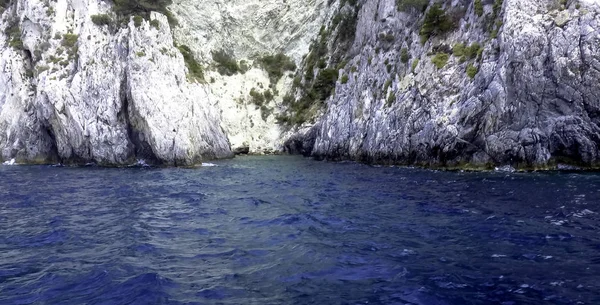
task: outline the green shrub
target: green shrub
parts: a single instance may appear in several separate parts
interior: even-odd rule
[[[395,102],[396,98],[395,92],[392,91],[388,96],[386,103],[387,106],[389,107]]]
[[[474,3],[474,10],[477,15],[481,17],[483,14],[483,5],[481,0],[475,0]]]
[[[156,19],[154,19],[150,21],[150,25],[157,29],[158,31],[160,28],[160,22]]]
[[[494,19],[498,16],[502,8],[503,2],[503,0],[497,0],[494,2],[493,9],[493,13]],[[566,0],[565,1],[566,3]]]
[[[113,22],[112,21],[111,17],[107,14],[99,14],[95,15],[92,15],[91,18],[92,22],[98,26],[109,25]]]
[[[5,29],[5,33],[8,38],[8,45],[16,49],[23,49],[23,43],[21,37],[21,29],[15,19],[15,22],[13,23]]]
[[[416,59],[412,62],[411,71],[412,72],[414,73],[415,70],[418,65],[419,61],[418,57],[417,59]]]
[[[291,58],[282,53],[280,53],[273,55],[267,55],[257,59],[262,68],[268,73],[270,80],[274,83],[278,81],[283,75],[285,71],[293,71],[297,69],[296,65]]]
[[[469,58],[469,59],[473,59],[479,56],[481,53],[483,49],[479,43],[475,42],[465,49],[465,54],[463,54]]]
[[[383,93],[387,93],[388,90],[392,84],[393,81],[390,79],[388,79],[384,85],[383,92]]]
[[[409,55],[408,50],[407,48],[402,48],[401,50],[401,54],[400,58],[402,63],[408,63],[409,59],[410,59]]]
[[[49,66],[45,65],[41,65],[37,67],[36,71],[36,75],[38,75],[45,71],[49,70],[50,68]]]
[[[77,43],[78,39],[78,35],[70,33],[67,33],[63,35],[63,37],[61,43],[62,46],[65,47],[67,55],[68,55],[68,59],[75,59],[77,56],[78,48]],[[57,54],[59,53],[59,49],[57,49]]]
[[[249,94],[251,98],[251,102],[257,106],[262,106],[265,102],[265,97],[262,93],[258,92],[255,88],[252,88]]]
[[[282,99],[282,104],[287,106],[290,105],[295,102],[295,100],[292,94],[288,93]]]
[[[145,52],[141,51],[140,52],[136,52],[136,55],[139,57],[144,57],[146,55]]]
[[[212,56],[213,60],[217,63],[217,69],[220,74],[230,76],[235,74],[239,72],[239,67],[236,60],[229,54],[223,50],[220,50],[212,52]]]
[[[466,69],[466,72],[468,76],[472,79],[475,77],[478,72],[478,68],[473,65],[474,64],[469,64]]]
[[[346,61],[348,60],[343,60],[335,67],[339,70],[345,69],[346,66],[348,62]]]
[[[338,76],[338,70],[332,69],[324,69],[317,75],[313,88],[316,94],[316,98],[323,100],[327,99],[330,95],[335,86]]]
[[[348,81],[349,80],[348,75],[344,74],[341,79],[341,84],[346,84]]]
[[[185,45],[179,45],[177,47],[183,56],[186,65],[188,69],[188,77],[192,80],[200,81],[204,81],[204,75],[202,67],[195,59],[192,52],[190,48]]]
[[[134,24],[135,27],[139,27],[141,26],[144,19],[143,17],[139,15],[135,15],[133,18]]]
[[[464,44],[462,43],[455,43],[452,49],[453,55],[457,57],[461,57],[465,55],[466,48]]]
[[[353,41],[356,33],[356,29],[358,16],[357,13],[345,13],[341,19],[337,28],[338,32],[337,33],[337,42],[342,43],[349,42]]]
[[[447,32],[453,29],[454,25],[449,17],[447,16],[439,3],[435,3],[429,10],[426,14],[424,21],[419,33],[421,34],[422,42],[426,42],[430,37],[442,34]]]
[[[265,99],[265,101],[269,102],[273,100],[274,96],[272,92],[270,91],[272,90],[267,89],[267,90],[263,92],[263,95]]]
[[[432,58],[432,62],[438,69],[442,69],[447,63],[449,58],[449,55],[445,53],[438,53]]]

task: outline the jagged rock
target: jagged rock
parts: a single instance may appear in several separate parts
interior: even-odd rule
[[[543,167],[557,163],[584,166],[600,166],[600,49],[600,7],[596,1],[581,1],[561,11],[559,5],[531,0],[503,0],[501,8],[485,0],[482,16],[477,15],[472,2],[443,1],[442,6],[457,24],[447,33],[430,37],[420,44],[423,15],[419,10],[398,10],[398,1],[328,1],[322,0],[282,1],[212,1],[200,3],[188,0],[177,0],[170,8],[181,26],[171,29],[163,15],[156,13],[140,23],[97,25],[90,20],[93,14],[113,14],[110,2],[94,0],[61,0],[48,2],[16,0],[2,14],[0,30],[0,161],[54,163],[58,162],[109,165],[131,164],[141,158],[151,162],[174,165],[197,164],[200,160],[233,156],[232,149],[253,153],[285,151],[329,159],[351,159],[369,162],[415,164],[430,166]],[[314,70],[339,71],[339,79],[323,107],[298,107],[309,111],[316,124],[302,127],[296,134],[278,126],[276,116],[297,110],[284,107],[282,97],[292,88],[294,73],[288,72],[275,81],[255,61],[260,55],[284,52],[299,63],[306,63],[311,40],[329,47]],[[248,65],[247,72],[220,75],[210,53],[221,49],[231,53],[238,63],[243,59]],[[183,56],[173,45],[186,45],[204,70],[204,81],[196,82],[189,76]],[[274,93],[273,100],[254,102],[249,95],[252,89]],[[479,43],[482,48],[462,57],[456,45],[461,42],[467,47]],[[355,19],[345,23],[337,12],[352,12],[351,5],[359,5]],[[325,23],[324,33],[339,33],[323,41],[314,40]],[[296,75],[319,76],[303,67]],[[432,63],[437,52],[449,60]],[[310,92],[313,100],[324,92]],[[340,30],[346,38],[352,41],[341,41]]]
[[[488,166],[542,167],[560,162],[591,166],[600,166],[600,90],[597,84],[600,79],[599,68],[600,8],[596,2],[582,2],[582,14],[571,14],[570,21],[551,22],[554,11],[544,2],[529,0],[505,0],[496,27],[498,38],[494,39],[470,6],[453,31],[430,39],[423,45],[418,44],[421,23],[418,13],[397,11],[394,1],[363,1],[358,16],[356,37],[348,56],[347,67],[356,66],[358,72],[353,76],[346,68],[339,73],[351,75],[346,84],[337,83],[334,96],[328,100],[325,115],[321,118],[311,155],[331,159],[352,159],[370,162],[412,164],[432,166]],[[452,46],[460,42],[470,44],[477,42],[484,46],[481,59],[468,59],[463,62],[458,56],[451,56],[443,68],[436,68],[432,62],[433,49],[439,46]],[[479,69],[472,81],[465,71],[470,63]],[[410,60],[404,63],[399,60],[402,47],[409,50]],[[394,38],[392,45],[381,39],[381,32]],[[386,82],[390,83],[388,92],[382,92]],[[419,60],[413,71],[411,65],[415,58]],[[486,11],[490,11],[492,5],[486,5]],[[558,16],[570,16],[567,12]]]
[[[174,48],[169,26],[164,16],[152,12],[151,19],[160,23],[157,29],[145,21],[137,28],[131,20],[128,27],[100,26],[92,23],[90,15],[110,12],[110,6],[104,2],[92,0],[74,3],[63,0],[48,3],[51,7],[45,8],[43,3],[21,0],[4,13],[2,17],[15,22],[1,24],[0,46],[0,85],[0,145],[3,159],[17,158],[17,162],[62,162],[83,164],[92,162],[103,165],[120,165],[133,163],[137,158],[146,158],[148,162],[176,165],[187,165],[197,163],[204,159],[224,158],[232,156],[228,140],[221,127],[219,116],[212,107],[207,89],[201,85],[187,81],[184,60],[178,50]],[[4,30],[13,24],[19,27],[20,38],[23,42],[23,51],[10,46]]]

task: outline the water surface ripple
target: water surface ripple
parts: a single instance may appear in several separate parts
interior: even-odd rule
[[[591,173],[459,173],[406,168],[373,167],[351,163],[324,163],[296,157],[246,157],[216,162],[218,166],[193,169],[158,169],[58,168],[43,166],[0,166],[0,304],[426,304],[600,304],[600,175]]]

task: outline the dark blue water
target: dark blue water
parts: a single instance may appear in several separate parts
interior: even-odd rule
[[[600,180],[598,173],[474,173],[442,172],[418,169],[373,167],[350,163],[323,163],[295,157],[273,157],[249,157],[217,162],[218,166],[193,169],[143,169],[57,168],[45,166],[3,166],[0,170],[0,304],[434,304],[600,304]]]

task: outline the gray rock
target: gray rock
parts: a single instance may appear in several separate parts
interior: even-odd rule
[[[220,125],[220,117],[211,104],[209,95],[203,85],[187,81],[183,57],[174,46],[170,29],[165,16],[155,13],[150,16],[160,25],[157,29],[145,21],[137,28],[131,20],[126,28],[93,25],[90,15],[110,11],[107,3],[91,1],[72,6],[65,2],[50,2],[56,15],[48,14],[42,3],[21,0],[3,14],[6,20],[14,20],[0,25],[0,122],[0,149],[4,160],[15,158],[18,163],[94,163],[102,165],[127,165],[141,158],[152,163],[175,165],[192,165],[207,159],[232,157],[227,137]],[[13,24],[19,27],[24,50],[10,47],[4,29]]]
[[[418,43],[421,20],[417,14],[397,11],[394,1],[363,1],[358,20],[356,38],[350,52],[348,66],[358,66],[358,73],[350,76],[346,84],[337,83],[333,97],[328,100],[326,112],[315,127],[317,133],[311,155],[331,159],[349,159],[381,163],[417,164],[429,166],[464,166],[489,167],[505,165],[540,168],[559,162],[589,166],[599,166],[600,125],[599,72],[600,8],[594,3],[582,3],[588,13],[558,13],[561,22],[552,22],[556,10],[548,9],[545,2],[529,0],[505,0],[502,8],[497,38],[492,38],[483,26],[483,18],[476,15],[471,3],[455,30],[445,35],[431,38],[422,46]],[[458,56],[450,56],[448,63],[440,70],[432,64],[431,54],[460,42],[470,43],[477,42],[484,46],[481,59],[472,59],[462,62]],[[305,141],[312,139],[311,133],[303,133],[292,139],[304,147],[312,147],[301,138],[303,134],[309,135]],[[402,47],[409,49],[410,61],[404,64],[399,60]],[[470,63],[479,69],[473,80],[464,73]],[[377,37],[379,33],[387,33],[395,37],[390,46]],[[388,80],[392,82],[387,93],[381,89]],[[410,63],[419,58],[419,63],[413,73]],[[391,91],[395,93],[395,98],[388,106]],[[393,65],[390,72],[386,63]]]

